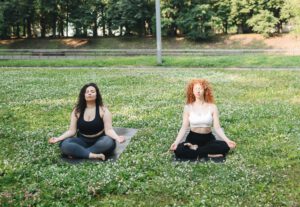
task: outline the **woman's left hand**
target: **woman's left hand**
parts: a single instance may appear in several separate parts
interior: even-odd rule
[[[233,141],[230,140],[226,142],[230,149],[234,149],[236,147],[236,143]]]
[[[125,136],[118,136],[120,137],[116,140],[120,143],[121,143],[125,142],[126,138],[125,140]]]
[[[50,139],[49,137],[48,143],[53,144],[54,144],[60,141],[57,137],[51,137]]]

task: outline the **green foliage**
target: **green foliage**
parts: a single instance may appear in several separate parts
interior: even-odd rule
[[[126,30],[126,34],[130,34],[132,32],[140,35],[141,36],[146,33],[145,32],[144,30],[145,26],[145,21],[150,19],[151,17],[149,11],[148,4],[147,6],[147,1],[141,0],[121,0],[119,5],[120,5],[119,9],[121,12],[121,17],[120,22],[119,24],[124,26]],[[154,11],[153,8],[152,11]]]
[[[3,12],[5,8],[4,9],[4,4],[0,4],[0,38],[5,38],[5,34],[3,34],[5,30],[4,31],[5,24],[4,26],[5,22],[4,19]]]
[[[20,37],[32,37],[63,36],[71,25],[74,29],[76,37],[98,36],[98,29],[101,29],[103,36],[121,35],[119,36],[134,35],[142,36],[151,35],[155,35],[155,0],[149,0],[48,0],[2,0],[0,11],[0,30],[1,38]],[[226,33],[234,26],[238,33],[257,32],[266,34],[270,34],[271,29],[280,34],[283,24],[289,21],[297,26],[299,17],[299,0],[272,0],[268,1],[262,0],[227,0],[221,1],[199,0],[161,0],[162,33],[166,36],[171,36],[184,35],[193,40],[207,40],[212,34],[221,32]],[[262,21],[257,29],[253,29],[253,22]],[[270,16],[274,16],[273,20]]]
[[[175,36],[177,35],[178,25],[179,25],[178,20],[179,16],[181,15],[184,10],[185,5],[184,2],[185,1],[175,0],[166,0],[161,2],[161,23],[163,35],[168,36]],[[154,27],[156,26],[154,25],[153,25]]]
[[[230,26],[232,26],[232,23],[230,19],[231,9],[231,0],[224,0],[222,1],[217,1],[213,6],[215,14],[213,20],[214,18],[214,25],[213,23],[214,28],[219,29],[219,28],[222,29],[223,33],[227,34],[227,32]]]
[[[282,17],[286,19],[290,19],[289,23],[292,25],[292,29],[295,34],[299,35],[300,33],[300,0],[286,0],[283,8],[282,9]]]
[[[255,15],[250,19],[246,22],[253,28],[254,31],[259,33],[262,34],[267,37],[270,36],[276,32],[275,27],[275,25],[279,22],[278,18],[274,17],[272,13],[270,11],[262,10],[259,12],[260,13]]]
[[[298,206],[300,202],[298,184],[300,167],[299,162],[299,118],[300,114],[299,105],[300,90],[299,81],[300,75],[299,71],[283,71],[200,69],[179,68],[175,69],[136,69],[132,68],[122,69],[71,69],[57,70],[52,68],[34,69],[27,68],[17,69],[2,69],[0,79],[0,137],[0,200],[1,206],[225,206]],[[78,165],[72,165],[61,160],[58,146],[47,144],[48,137],[60,134],[68,128],[70,114],[82,85],[92,81],[97,83],[103,93],[104,102],[112,112],[114,126],[139,128],[138,132],[118,161],[101,163],[88,162]],[[184,89],[188,80],[196,77],[208,79],[212,84],[220,113],[221,123],[228,137],[237,142],[237,149],[229,154],[224,164],[207,163],[173,163],[171,154],[167,152],[181,125],[182,113],[184,102]]]
[[[212,23],[211,21],[213,16],[213,12],[209,4],[191,4],[189,8],[185,10],[185,11],[179,18],[178,23],[180,28],[182,28],[184,34],[189,38],[193,40],[206,40],[212,37]]]
[[[93,22],[93,17],[91,7],[92,1],[86,0],[76,0],[71,2],[69,6],[70,8],[70,22],[74,24],[75,34],[76,37],[87,37],[88,29],[92,24]]]

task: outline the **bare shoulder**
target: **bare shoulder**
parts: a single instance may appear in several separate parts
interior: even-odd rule
[[[216,104],[212,103],[209,103],[210,110],[211,108],[212,110],[213,111],[217,111],[218,110]]]
[[[184,112],[189,112],[190,110],[191,105],[189,104],[185,104],[184,107]]]
[[[77,120],[80,115],[80,113],[76,112],[76,109],[73,109],[71,115],[71,116],[76,118]]]
[[[110,113],[107,107],[105,106],[99,106],[99,112],[101,117],[102,117],[106,114]]]

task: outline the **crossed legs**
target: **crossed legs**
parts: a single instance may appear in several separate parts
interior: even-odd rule
[[[62,153],[68,156],[79,158],[85,158],[100,159],[104,160],[106,155],[110,154],[114,150],[116,145],[115,141],[111,138],[107,136],[102,136],[94,140],[87,138],[79,137],[69,138],[60,143],[60,148],[62,152]]]

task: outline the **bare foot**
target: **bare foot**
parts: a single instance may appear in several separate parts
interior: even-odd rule
[[[105,155],[101,153],[101,154],[90,153],[89,158],[92,159],[96,159],[105,160]]]
[[[214,158],[223,157],[223,154],[208,154],[209,159],[210,158]]]
[[[190,143],[185,143],[184,146],[188,146],[189,148],[193,150],[197,150],[198,149],[198,145],[194,145]]]

